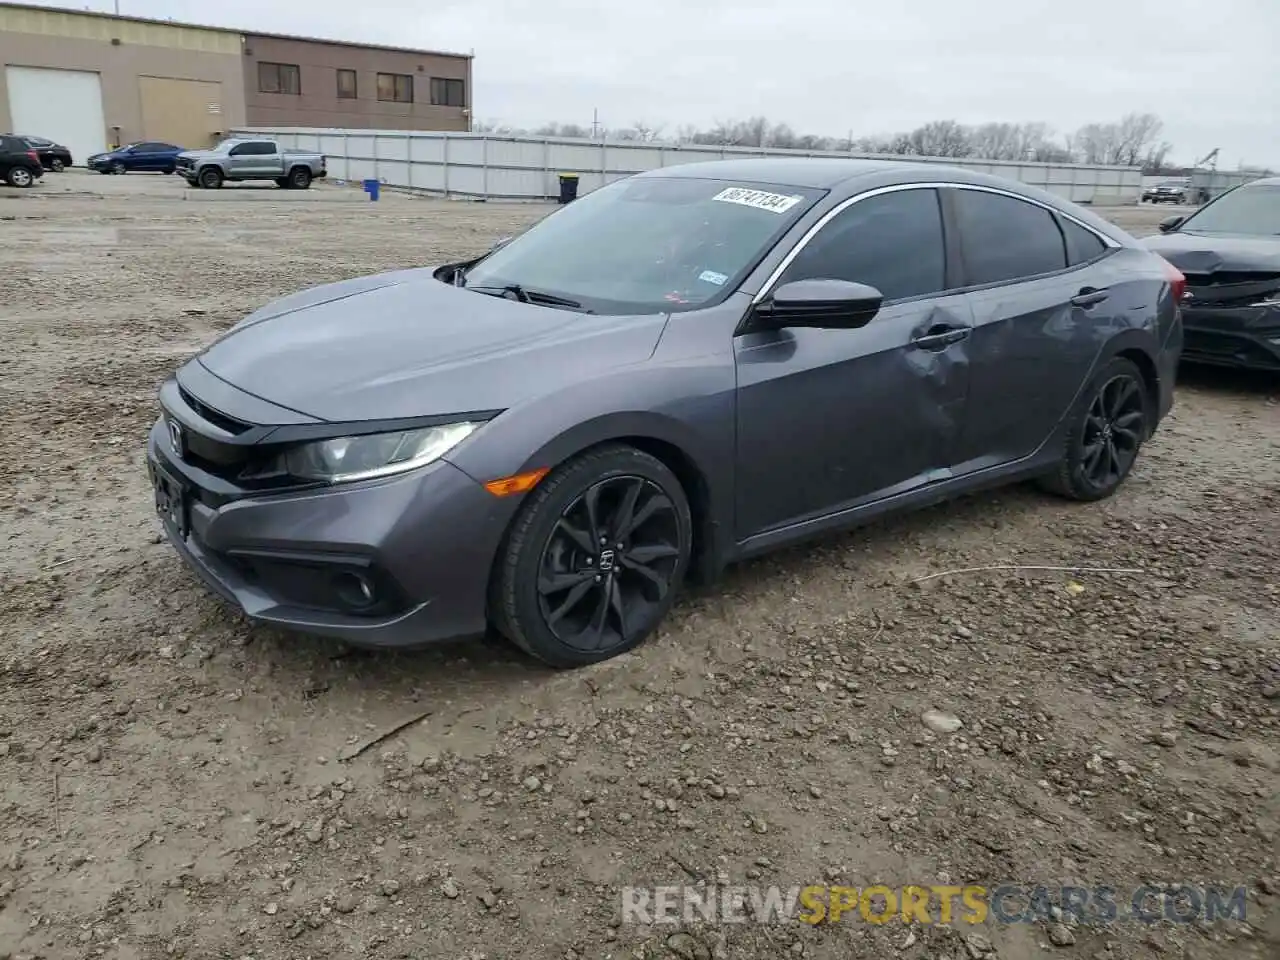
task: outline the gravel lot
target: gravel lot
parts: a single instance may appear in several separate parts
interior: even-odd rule
[[[157,534],[141,454],[160,379],[215,335],[264,302],[306,286],[481,250],[546,208],[441,202],[386,194],[378,204],[331,184],[299,195],[245,188],[201,195],[164,176],[99,177],[71,171],[24,192],[0,190],[0,436],[0,957],[50,957],[778,958],[1273,958],[1280,946],[1280,381],[1236,374],[1187,372],[1174,412],[1119,495],[1102,505],[1070,505],[1021,487],[982,495],[735,568],[718,588],[682,601],[660,638],[597,669],[553,674],[494,641],[410,654],[370,654],[249,626],[204,590]],[[1248,923],[933,925],[842,923],[671,928],[620,923],[620,887],[699,882],[845,884],[1215,884],[1248,886]],[[1140,567],[1138,575],[985,570],[911,581],[944,570],[993,565]],[[1105,211],[1134,232],[1149,232],[1168,208]],[[921,723],[930,707],[956,715],[964,726],[948,735]],[[422,719],[358,755],[361,746],[416,716]]]

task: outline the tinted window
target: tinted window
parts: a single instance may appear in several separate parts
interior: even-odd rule
[[[879,290],[888,301],[939,292],[945,289],[945,251],[941,214],[936,190],[917,189],[887,193],[858,201],[838,215],[819,232],[788,267],[779,282],[819,278],[845,280],[867,284]]]
[[[250,142],[237,145],[231,151],[231,155],[238,156],[270,155],[275,153],[275,149],[272,144],[264,142]]]
[[[1093,232],[1066,218],[1060,218],[1059,221],[1066,239],[1069,263],[1074,265],[1086,262],[1102,255],[1107,248],[1104,242]]]
[[[974,285],[1012,280],[1064,269],[1067,264],[1063,236],[1052,214],[1042,207],[1004,195],[968,190],[957,190],[955,197],[961,232],[961,244],[968,284]]]

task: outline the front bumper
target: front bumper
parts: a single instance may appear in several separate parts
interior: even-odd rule
[[[1280,371],[1280,306],[1206,306],[1185,306],[1183,312],[1185,335],[1183,359],[1189,362],[1264,370]]]
[[[225,500],[225,493],[210,495],[201,487],[202,471],[170,455],[164,417],[153,426],[147,442],[148,470],[162,470],[188,490],[178,523],[168,512],[160,521],[166,535],[181,556],[209,587],[257,621],[285,629],[335,638],[365,647],[413,647],[482,635],[486,629],[489,574],[512,506],[488,493],[480,484],[445,460],[394,478]],[[380,601],[376,607],[365,612],[345,602],[337,584],[350,574],[361,574]]]

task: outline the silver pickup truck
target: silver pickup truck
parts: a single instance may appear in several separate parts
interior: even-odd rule
[[[193,186],[212,189],[220,188],[226,181],[272,180],[282,188],[306,189],[314,179],[324,178],[327,174],[324,154],[281,149],[276,141],[268,139],[230,138],[207,150],[183,151],[176,156],[176,172]]]

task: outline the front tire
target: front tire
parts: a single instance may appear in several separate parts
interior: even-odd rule
[[[1143,375],[1133,361],[1116,356],[1095,375],[1074,408],[1062,460],[1055,471],[1041,479],[1041,485],[1051,492],[1076,501],[1096,501],[1111,496],[1128,476],[1151,429],[1152,405]]]
[[[125,166],[122,162],[116,161],[111,166],[111,173],[117,175],[122,175],[127,172]]]
[[[218,189],[222,187],[223,183],[223,176],[220,170],[215,167],[207,167],[201,170],[197,178],[198,185],[203,188],[210,189]]]
[[[627,445],[609,444],[584,454],[558,467],[536,487],[514,521],[497,562],[491,590],[491,616],[500,631],[529,654],[556,668],[566,668],[602,662],[636,646],[648,637],[674,604],[690,562],[693,526],[687,497],[677,478],[659,459]]]

